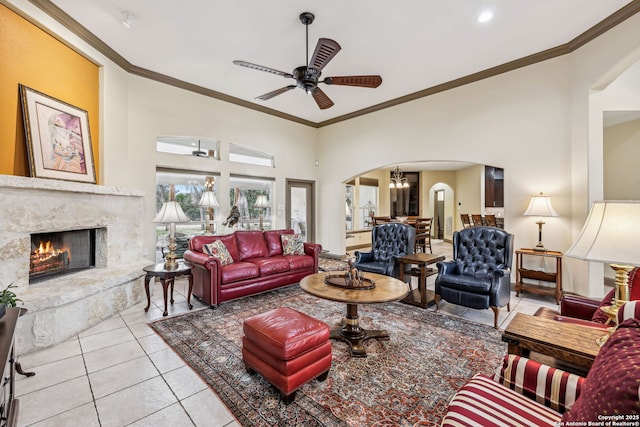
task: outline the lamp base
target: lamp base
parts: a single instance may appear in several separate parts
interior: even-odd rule
[[[548,250],[541,244],[543,243],[539,243],[533,248],[532,248],[534,251],[545,252]]]
[[[169,259],[167,254],[167,257],[165,258],[164,269],[168,271],[172,271],[177,269],[178,267],[178,263],[176,259]]]
[[[633,266],[614,264],[610,264],[610,267],[616,272],[615,283],[616,289],[615,294],[614,305],[618,308],[629,300],[629,296],[628,279],[629,273],[633,270]]]

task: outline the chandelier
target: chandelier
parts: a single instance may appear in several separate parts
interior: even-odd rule
[[[395,188],[409,188],[410,186],[399,167],[397,165],[395,169],[392,173],[391,182],[390,180],[389,187],[390,189]]]

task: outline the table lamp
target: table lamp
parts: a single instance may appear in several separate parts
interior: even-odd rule
[[[177,257],[175,253],[176,246],[175,233],[175,223],[189,222],[190,218],[184,213],[179,203],[175,199],[175,190],[173,185],[170,185],[170,191],[169,200],[164,202],[160,210],[157,214],[153,221],[155,223],[162,223],[169,224],[169,230],[168,253],[165,257],[165,261],[164,266],[165,270],[175,270],[178,266],[176,259]]]
[[[541,192],[539,196],[532,196],[530,203],[527,209],[524,213],[525,216],[537,216],[540,218],[537,222],[539,230],[538,234],[539,234],[538,244],[532,249],[538,251],[547,251],[542,242],[542,226],[544,223],[541,217],[554,217],[558,215],[551,205],[550,197],[546,196]]]
[[[213,177],[207,177],[205,183],[205,189],[199,202],[198,205],[205,208],[206,212],[205,217],[205,230],[204,235],[210,235],[215,234],[215,213],[214,208],[219,206],[218,202],[213,189],[215,182]]]
[[[258,195],[255,203],[254,206],[255,207],[260,209],[260,220],[259,224],[260,226],[260,230],[264,230],[263,225],[263,215],[264,209],[265,209],[271,206],[270,205],[268,199],[266,195]]]
[[[593,203],[588,217],[579,236],[566,253],[570,257],[595,262],[609,263],[616,274],[615,281],[615,297],[612,305],[615,310],[629,300],[628,277],[629,272],[636,266],[640,266],[640,201],[598,201]]]

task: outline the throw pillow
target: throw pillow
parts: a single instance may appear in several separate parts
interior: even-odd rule
[[[234,262],[228,250],[223,242],[217,240],[211,243],[203,245],[203,252],[218,259],[223,266],[231,264]]]
[[[582,386],[580,395],[570,410],[562,416],[562,425],[579,425],[571,422],[583,422],[605,420],[607,416],[636,414],[640,413],[639,387],[640,383],[640,329],[640,319],[629,319],[622,322],[600,350]]]
[[[281,237],[283,251],[283,255],[304,255],[304,247],[302,237],[300,234],[282,234]]]

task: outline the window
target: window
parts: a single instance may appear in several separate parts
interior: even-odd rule
[[[207,158],[219,159],[219,141],[214,139],[189,136],[158,136],[156,142],[156,152],[184,155]]]
[[[363,228],[371,228],[373,225],[373,217],[377,209],[378,203],[378,186],[361,185],[359,187],[360,212],[361,214],[360,223]]]
[[[229,200],[232,207],[232,216],[235,210],[238,225],[240,228],[247,229],[257,230],[262,228],[266,230],[273,229],[274,180],[269,178],[238,176],[230,175],[230,181]],[[266,198],[259,198],[259,196],[266,196]]]
[[[205,189],[204,185],[208,175],[215,178],[215,182],[213,190],[217,194],[217,176],[209,174],[160,168],[156,170],[156,213],[160,210],[163,203],[169,199],[170,186],[174,184],[175,197],[186,215],[190,218],[190,222],[176,224],[176,238],[178,247],[176,252],[180,258],[186,247],[188,237],[204,232],[205,216],[205,208],[199,206],[198,203]],[[156,260],[161,261],[167,244],[166,239],[168,235],[168,224],[156,224],[157,244]]]
[[[274,167],[274,157],[270,154],[251,149],[234,143],[230,143],[230,149],[229,160],[235,162],[253,165]]]

